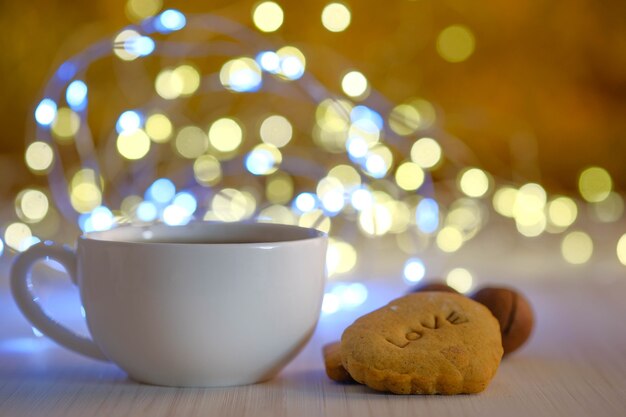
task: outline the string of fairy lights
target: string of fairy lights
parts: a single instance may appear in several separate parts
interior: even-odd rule
[[[48,176],[49,188],[29,187],[19,192],[14,202],[17,220],[7,225],[0,244],[18,252],[43,239],[54,239],[65,220],[75,224],[83,231],[106,230],[120,224],[148,224],[155,221],[177,226],[193,220],[220,221],[254,220],[314,227],[330,234],[326,268],[333,283],[325,296],[323,310],[326,314],[363,303],[368,295],[364,284],[340,282],[360,262],[355,243],[363,237],[391,237],[407,257],[403,279],[411,285],[428,274],[419,254],[433,245],[445,253],[455,253],[483,229],[491,211],[512,219],[518,232],[530,238],[549,233],[562,234],[561,254],[568,263],[585,264],[593,254],[593,237],[575,226],[584,204],[600,222],[614,222],[622,217],[623,199],[614,189],[610,174],[601,167],[589,167],[579,177],[580,200],[561,195],[549,195],[540,184],[505,185],[479,166],[466,166],[455,154],[468,151],[463,143],[440,128],[437,109],[425,99],[414,97],[393,105],[373,89],[365,75],[353,67],[336,76],[336,85],[324,86],[307,70],[307,58],[302,48],[269,40],[264,34],[279,30],[285,18],[281,5],[269,0],[255,5],[251,15],[256,30],[215,15],[187,15],[175,9],[163,10],[161,0],[129,0],[126,5],[127,16],[137,23],[71,57],[56,69],[34,110],[34,121],[25,153],[25,163],[33,174]],[[90,66],[110,61],[133,94],[141,89],[142,104],[119,108],[108,133],[95,135],[90,126],[89,111],[97,81],[88,82]],[[464,25],[452,25],[441,30],[434,45],[441,58],[453,64],[470,58],[476,45],[472,31]],[[349,29],[352,17],[348,3],[331,2],[321,9],[321,26],[332,33]],[[445,163],[455,168],[454,187],[437,192],[430,175]],[[447,275],[448,283],[463,293],[472,289],[472,274],[465,268],[454,268]],[[618,260],[626,265],[626,234],[615,244]]]

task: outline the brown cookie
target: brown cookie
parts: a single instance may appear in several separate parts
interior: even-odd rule
[[[422,292],[408,295],[392,301],[388,305],[358,319],[343,332],[341,344],[341,355],[343,366],[355,380],[379,391],[390,391],[397,394],[455,394],[480,392],[485,389],[495,374],[503,354],[499,324],[486,307],[461,295],[443,292]]]
[[[351,383],[356,382],[344,368],[342,363],[340,350],[341,342],[338,341],[333,343],[328,344],[323,347],[323,353],[326,373],[330,379],[340,383]]]
[[[484,305],[489,309],[499,322],[501,328],[502,342],[505,355],[513,352],[526,342],[530,335],[534,325],[534,316],[530,304],[526,298],[518,292],[507,288],[486,287],[473,294],[472,299]]]
[[[427,281],[423,283],[419,284],[410,290],[410,292],[425,292],[429,291],[448,292],[459,294],[460,293],[453,288],[449,286],[444,282],[439,280],[430,280],[432,281]]]

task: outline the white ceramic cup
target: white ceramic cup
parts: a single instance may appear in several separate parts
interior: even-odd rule
[[[325,280],[326,235],[315,230],[283,225],[255,223],[197,223],[184,226],[123,227],[103,232],[87,233],[78,239],[76,252],[67,247],[49,243],[35,245],[17,257],[10,272],[12,293],[19,308],[38,330],[65,347],[90,357],[114,362],[137,381],[166,386],[229,386],[259,382],[273,377],[297,354],[310,338],[319,317]],[[45,258],[52,258],[64,265],[73,282],[78,285],[92,340],[76,334],[45,314],[32,291],[28,273],[34,263]]]

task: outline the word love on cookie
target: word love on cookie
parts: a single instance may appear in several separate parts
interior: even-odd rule
[[[503,348],[499,322],[485,306],[461,295],[443,292],[425,292],[412,294],[392,301],[386,306],[361,317],[345,330],[340,342],[326,346],[324,350],[327,372],[331,379],[342,382],[353,380],[379,391],[387,391],[398,394],[457,394],[481,392],[487,387],[495,374],[503,355]]]

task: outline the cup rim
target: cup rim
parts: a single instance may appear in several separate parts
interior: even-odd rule
[[[104,231],[93,231],[82,234],[78,240],[82,242],[93,242],[135,245],[173,246],[194,245],[215,246],[219,245],[234,246],[249,246],[289,244],[327,238],[327,233],[316,229],[292,225],[251,221],[229,222],[201,221],[193,221],[184,225],[170,225],[159,223],[144,225],[124,225]],[[188,240],[179,232],[192,229],[198,231],[198,227],[207,230],[216,228],[222,230],[230,228],[234,229],[273,230],[277,230],[283,233],[293,233],[292,237],[287,238],[263,239],[255,239],[248,242],[222,240],[210,241],[204,241],[205,237],[200,241]],[[177,232],[179,241],[170,234],[168,238],[165,233]]]

